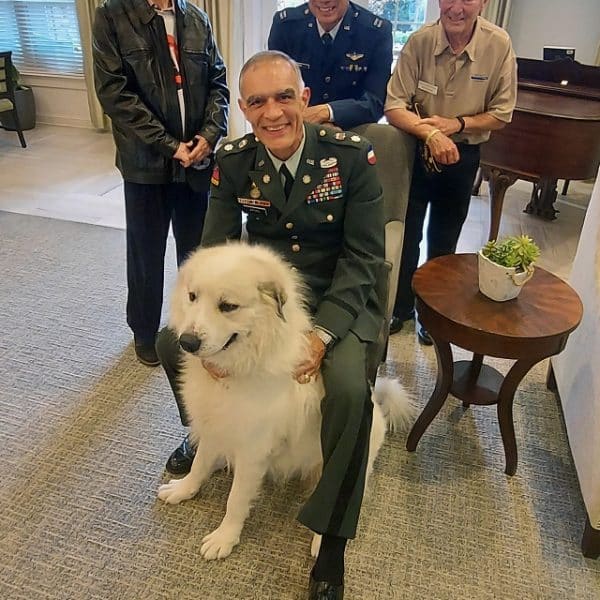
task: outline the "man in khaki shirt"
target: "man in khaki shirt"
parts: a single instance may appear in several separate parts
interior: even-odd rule
[[[403,321],[414,316],[414,295],[411,288],[411,279],[417,267],[424,220],[428,204],[430,211],[427,233],[428,259],[454,252],[468,211],[473,183],[479,164],[479,144],[488,140],[491,131],[504,127],[511,119],[516,97],[516,61],[508,33],[479,16],[488,0],[439,0],[440,20],[423,27],[409,38],[402,51],[388,86],[385,114],[391,124],[417,137],[433,160],[427,170],[418,148],[413,171],[406,221],[405,237],[394,314],[390,328],[392,334],[401,329]],[[421,342],[430,345],[431,341],[426,331],[418,324],[417,331]]]

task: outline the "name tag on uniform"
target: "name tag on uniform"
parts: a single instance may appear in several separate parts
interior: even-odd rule
[[[270,201],[262,199],[247,198],[239,197],[238,196],[237,200],[241,207],[244,212],[253,213],[259,213],[266,214],[268,209],[271,205]]]
[[[437,86],[429,83],[419,79],[417,88],[433,95],[437,95],[438,90]]]

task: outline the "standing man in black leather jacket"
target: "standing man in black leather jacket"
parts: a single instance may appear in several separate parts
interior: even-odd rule
[[[134,334],[135,349],[138,360],[149,367],[160,364],[153,345],[160,323],[163,295],[164,257],[168,232],[171,224],[176,243],[178,265],[199,244],[203,227],[215,145],[226,132],[229,101],[225,66],[215,42],[208,17],[203,11],[183,0],[107,0],[97,9],[93,29],[93,52],[96,93],[104,110],[111,119],[116,147],[116,164],[124,178],[127,238],[127,321]]]

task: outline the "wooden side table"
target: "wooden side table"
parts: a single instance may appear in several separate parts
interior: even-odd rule
[[[504,302],[496,302],[479,293],[478,284],[477,255],[473,254],[456,254],[439,257],[429,261],[416,271],[412,282],[420,321],[431,335],[437,356],[438,370],[435,388],[426,406],[413,426],[407,441],[407,451],[414,451],[421,437],[442,407],[449,393],[462,400],[465,408],[471,404],[496,405],[505,454],[507,475],[514,475],[517,467],[517,452],[512,413],[514,394],[523,377],[536,363],[561,351],[564,347],[569,335],[581,321],[583,307],[578,295],[570,286],[557,277],[539,267],[516,299]],[[516,360],[506,376],[482,362],[485,355]],[[451,343],[473,352],[473,360],[453,362]]]

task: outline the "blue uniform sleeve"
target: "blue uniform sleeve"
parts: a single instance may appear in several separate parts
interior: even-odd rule
[[[385,20],[378,36],[370,41],[374,46],[374,50],[372,64],[367,75],[363,80],[363,88],[361,96],[356,99],[342,99],[329,102],[333,112],[334,122],[343,129],[350,129],[360,124],[367,123],[376,123],[382,118],[388,82],[391,73],[392,55],[392,45],[393,47],[391,24]]]

